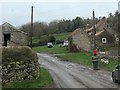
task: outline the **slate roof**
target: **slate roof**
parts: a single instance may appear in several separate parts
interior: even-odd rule
[[[2,31],[5,32],[19,32],[24,34],[28,34],[26,33],[22,31],[21,31],[14,26],[10,24],[7,22],[6,22],[1,25],[0,26],[1,28],[2,26]]]

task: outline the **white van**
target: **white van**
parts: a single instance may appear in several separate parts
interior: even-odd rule
[[[53,46],[52,42],[48,42],[47,45],[48,48],[54,47]]]
[[[64,41],[63,45],[64,47],[68,47],[69,43],[68,41]]]

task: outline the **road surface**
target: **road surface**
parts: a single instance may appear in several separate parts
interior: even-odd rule
[[[88,67],[86,67],[82,65],[70,62],[60,60],[60,59],[52,55],[48,54],[42,54],[38,53],[39,61],[40,64],[47,69],[48,69],[58,89],[59,88],[118,88],[120,87],[119,84],[116,84],[112,82],[111,73],[111,72],[102,71],[102,70],[95,71]]]

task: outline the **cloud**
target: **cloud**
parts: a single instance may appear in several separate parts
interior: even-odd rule
[[[8,0],[10,1],[6,0],[1,0],[1,2],[118,2],[120,0]]]
[[[120,14],[120,0],[118,3],[118,11]]]
[[[88,18],[88,17],[91,18],[92,16],[92,11],[96,11],[95,12],[96,17],[102,16],[106,16],[110,13],[112,13],[114,14],[118,7],[116,6],[118,5],[117,2],[105,2],[107,3],[101,2],[78,2],[80,3],[76,2],[72,3],[71,2],[67,3],[63,2],[59,3],[60,2],[38,2],[40,3],[32,2],[20,2],[22,3],[16,2],[7,2],[3,3],[2,4],[2,19],[3,23],[5,22],[9,22],[14,25],[18,26],[19,25],[26,24],[24,23],[30,22],[31,5],[32,6],[34,6],[34,21],[38,21],[49,22],[58,19],[58,20],[63,19],[72,19],[76,18],[76,16]],[[1,25],[1,21],[0,23]]]

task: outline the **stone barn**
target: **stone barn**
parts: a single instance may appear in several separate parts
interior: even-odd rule
[[[70,36],[71,36],[73,40],[73,44],[75,44],[78,49],[87,51],[91,51],[93,48],[93,27],[87,29],[86,30],[82,29],[79,28],[74,31]],[[102,39],[105,38],[106,38],[107,42],[107,44],[112,44],[116,42],[116,38],[115,38],[117,34],[117,33],[112,30],[107,22],[105,18],[100,19],[98,22],[97,22],[95,26],[96,30],[96,35],[95,33],[96,40],[96,44],[97,46],[102,45],[103,45]]]
[[[2,24],[0,27],[2,27],[2,45],[4,42],[5,37],[3,36],[5,36],[4,33],[10,33],[10,40],[8,42],[8,46],[15,46],[13,45],[17,46],[15,45],[20,46],[28,45],[27,44],[27,34],[24,32],[17,29],[17,28],[6,22],[7,23]]]
[[[73,44],[79,49],[77,50],[81,50],[90,51],[91,50],[90,43],[90,39],[86,32],[84,32],[84,30],[79,28],[77,29],[70,35],[72,38]]]

